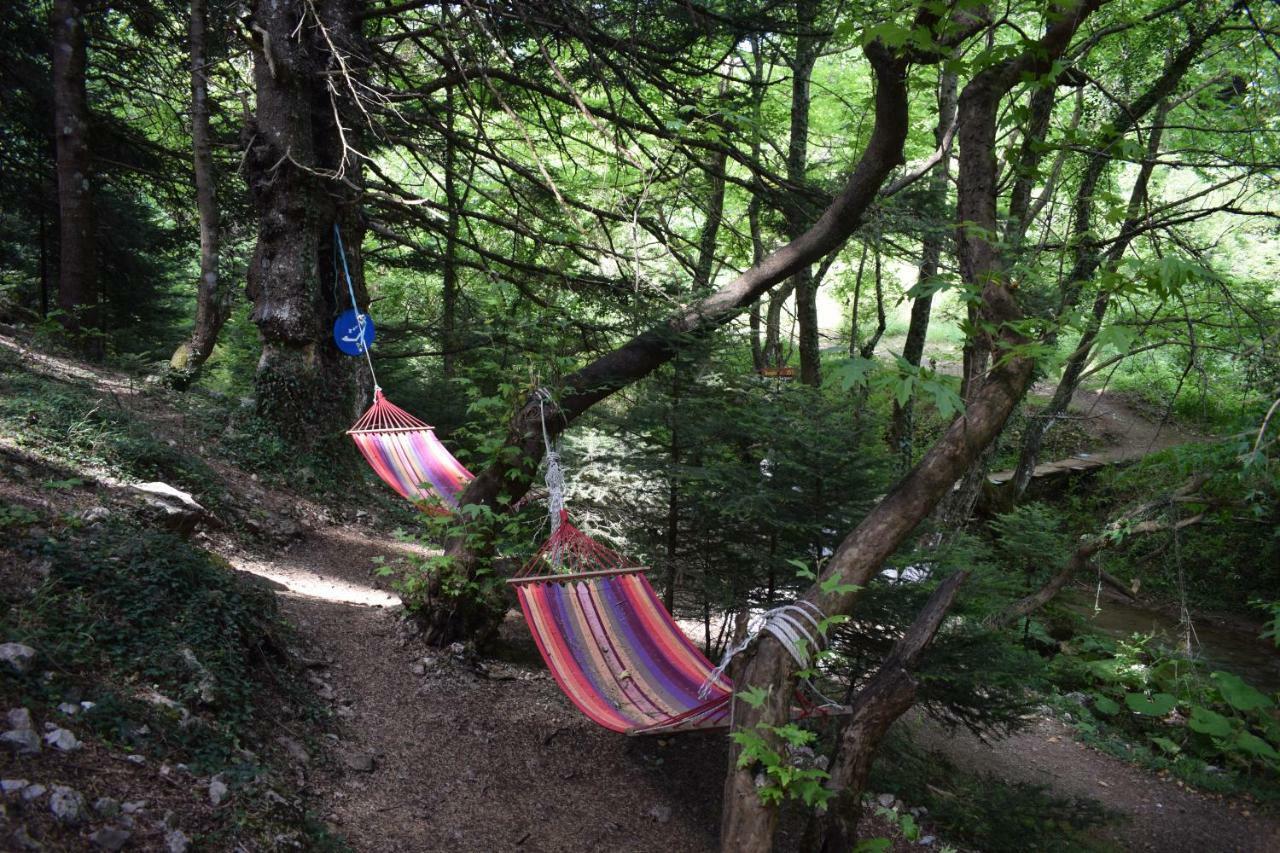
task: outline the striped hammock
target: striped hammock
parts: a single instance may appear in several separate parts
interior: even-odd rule
[[[348,432],[365,458],[380,478],[406,499],[426,502],[430,506],[443,502],[449,509],[456,509],[458,495],[474,477],[444,446],[435,435],[432,427],[390,402],[379,389],[375,391],[375,402]]]
[[[513,585],[537,647],[560,688],[579,710],[599,725],[617,732],[640,734],[722,728],[728,725],[731,684],[722,678],[712,684],[708,696],[699,698],[699,691],[714,667],[674,622],[645,576],[645,569],[591,539],[562,516],[558,529],[518,574],[507,582]],[[556,569],[569,570],[569,574],[546,574]]]

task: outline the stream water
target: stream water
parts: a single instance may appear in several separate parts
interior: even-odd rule
[[[1193,655],[1213,669],[1225,669],[1237,674],[1258,688],[1269,693],[1280,691],[1280,651],[1271,640],[1259,639],[1257,631],[1193,618],[1195,637],[1200,642],[1197,647],[1193,641]],[[1123,638],[1136,634],[1154,634],[1171,649],[1182,649],[1182,633],[1177,619],[1163,613],[1104,597],[1098,602],[1100,611],[1094,614],[1094,595],[1079,589],[1069,589],[1062,593],[1064,605],[1087,619],[1094,629],[1110,637]]]

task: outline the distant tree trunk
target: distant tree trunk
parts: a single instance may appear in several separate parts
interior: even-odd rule
[[[170,369],[184,382],[195,376],[211,353],[222,327],[230,314],[231,292],[219,278],[219,215],[216,197],[210,122],[207,45],[207,0],[191,0],[189,22],[192,145],[200,242],[200,274],[194,327],[190,339],[180,344],[170,360]]]
[[[53,38],[53,88],[59,219],[59,242],[58,301],[62,322],[88,357],[98,359],[105,353],[96,258],[95,226],[92,195],[91,157],[88,137],[90,120],[85,79],[87,50],[82,0],[53,0],[51,11]]]
[[[670,434],[668,467],[668,509],[665,542],[667,564],[667,579],[663,599],[668,612],[673,612],[678,569],[680,501],[678,469],[681,461],[681,447],[679,439],[679,412],[681,372],[679,358],[673,364],[670,413]]]
[[[752,35],[750,39],[752,48],[753,64],[751,81],[752,91],[753,121],[752,162],[759,162],[762,145],[761,116],[765,91],[764,80],[764,64],[759,35]],[[764,256],[764,249],[760,216],[762,203],[763,189],[758,175],[753,175],[751,200],[748,205],[748,218],[752,249],[752,267],[759,265]],[[753,302],[750,308],[749,317],[750,340],[753,368],[756,373],[760,373],[766,364],[761,338],[761,312],[759,302]]]
[[[365,376],[364,362],[342,356],[331,341],[332,321],[351,301],[335,255],[334,224],[340,225],[358,302],[366,302],[361,246],[364,230],[360,207],[361,163],[350,147],[359,142],[360,115],[346,74],[359,75],[363,44],[356,13],[363,7],[355,0],[328,0],[313,5],[299,0],[253,3],[249,25],[255,37],[253,48],[257,105],[244,165],[258,221],[258,239],[248,271],[248,293],[254,304],[252,318],[262,333],[262,352],[257,371],[258,413],[289,441],[306,445],[338,434],[357,411],[356,378]],[[330,47],[330,41],[342,55],[341,63]]]
[[[916,289],[928,286],[938,275],[943,245],[947,195],[950,181],[950,152],[946,151],[931,176],[923,203],[924,233],[916,282]],[[912,304],[909,325],[902,353],[903,360],[917,368],[921,363],[931,316],[932,293],[918,293]],[[891,448],[897,453],[899,472],[905,472],[910,466],[914,450],[914,395],[901,405],[894,401],[892,419],[889,432]],[[935,142],[940,147],[945,144],[948,131],[955,119],[958,77],[952,72],[940,71],[937,97],[938,122],[935,128]]]
[[[38,263],[39,269],[39,291],[40,317],[44,319],[48,317],[49,298],[48,249],[48,226],[46,213],[42,203],[40,212],[39,227],[39,239],[40,243]]]
[[[446,111],[446,124],[444,164],[444,189],[448,208],[445,233],[445,255],[443,260],[441,326],[442,374],[447,381],[455,376],[458,346],[457,325],[458,284],[458,243],[461,209],[456,182],[456,157],[454,88],[446,87],[445,107]]]
[[[787,173],[788,182],[798,187],[806,181],[811,77],[822,44],[814,32],[819,4],[814,0],[798,0],[796,11],[798,32],[792,66],[792,83]],[[812,266],[805,266],[798,270],[791,280],[790,287],[796,293],[796,310],[799,332],[800,381],[813,386],[821,385],[820,346],[817,309],[818,282],[813,275]],[[788,236],[793,239],[803,232],[808,217],[792,212],[788,217]]]

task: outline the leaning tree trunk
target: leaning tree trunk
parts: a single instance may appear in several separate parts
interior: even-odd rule
[[[58,305],[64,327],[73,335],[78,346],[90,358],[101,358],[105,352],[95,249],[90,148],[88,138],[90,121],[85,78],[87,53],[82,0],[54,0],[51,9],[53,36],[53,88],[59,223]]]
[[[250,26],[256,37],[253,48],[257,105],[244,165],[258,221],[258,238],[248,271],[248,293],[254,305],[252,317],[261,332],[262,350],[256,377],[258,412],[285,439],[305,446],[338,434],[358,409],[357,378],[365,375],[363,360],[345,359],[331,341],[332,322],[351,303],[335,249],[334,225],[340,226],[358,303],[365,303],[361,246],[364,229],[360,208],[361,163],[352,146],[358,143],[359,107],[353,101],[362,48],[357,0],[331,0],[313,4],[301,0],[259,1],[252,6]]]
[[[1003,96],[1027,74],[1042,74],[1066,48],[1080,23],[1096,8],[1100,0],[1086,0],[1074,6],[1056,8],[1041,39],[1019,55],[977,73],[959,99],[958,221],[964,223],[957,234],[961,274],[966,283],[976,283],[984,326],[995,330],[986,345],[1007,353],[975,388],[964,413],[841,543],[816,582],[801,598],[828,615],[849,614],[861,589],[995,438],[1030,385],[1034,359],[1018,353],[1028,342],[1014,327],[1022,315],[1004,274],[995,240],[997,179],[995,144],[997,110]],[[795,664],[780,644],[766,635],[750,654],[740,684],[766,691],[766,699],[757,708],[734,698],[735,730],[757,731],[776,744],[770,732],[788,719],[795,682]],[[771,849],[778,808],[760,800],[755,784],[756,766],[738,766],[740,747],[731,748],[722,817],[721,850],[737,853],[762,853]],[[874,42],[867,49],[877,76],[877,125],[887,111],[906,126],[906,61]]]
[[[913,706],[919,685],[913,673],[941,626],[961,586],[968,577],[968,572],[958,572],[942,583],[934,592],[874,675],[854,699],[848,720],[842,728],[827,786],[834,794],[824,815],[814,822],[823,853],[841,853],[854,849],[862,809],[861,801],[877,749],[892,724]],[[809,849],[817,848],[818,844],[808,844]]]
[[[231,292],[219,278],[219,222],[212,150],[209,97],[207,45],[207,0],[191,0],[189,22],[192,145],[200,244],[200,271],[194,327],[190,338],[179,345],[171,358],[170,367],[177,384],[184,384],[196,375],[210,355],[231,309]]]

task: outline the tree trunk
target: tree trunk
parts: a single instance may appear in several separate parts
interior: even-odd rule
[[[1027,341],[1012,326],[1022,315],[1004,277],[997,252],[995,128],[997,107],[1004,94],[1028,74],[1043,73],[1066,48],[1080,23],[1094,10],[1100,0],[1085,0],[1071,7],[1056,7],[1043,36],[1023,53],[981,71],[970,81],[959,101],[958,137],[960,141],[958,196],[960,263],[965,282],[977,283],[983,323],[993,329],[991,344],[1007,352],[975,390],[965,411],[907,475],[903,477],[842,542],[815,584],[801,597],[827,615],[850,613],[859,589],[865,585],[997,435],[1030,384],[1034,360],[1017,352]],[[731,746],[725,790],[720,849],[737,853],[763,853],[771,848],[778,809],[760,800],[754,784],[755,767],[737,767],[740,747]],[[766,690],[766,699],[758,708],[734,699],[735,731],[781,725],[788,717],[795,680],[795,664],[779,643],[766,635],[750,655],[741,684]],[[877,123],[883,106],[906,117],[905,60],[890,56],[882,67],[873,62],[877,80]]]
[[[941,162],[930,177],[924,203],[924,233],[916,283],[917,294],[912,304],[909,324],[902,352],[902,359],[917,369],[921,363],[931,316],[932,292],[926,290],[938,275],[943,246],[947,214],[946,205],[950,179],[950,151],[944,151]],[[909,470],[914,450],[914,395],[901,405],[894,401],[891,425],[889,432],[891,448],[897,453],[899,472]],[[958,81],[954,72],[940,71],[937,99],[938,121],[935,130],[935,142],[940,147],[944,146],[955,116]]]
[[[458,249],[461,208],[456,185],[456,155],[454,90],[451,86],[446,88],[445,106],[446,112],[446,126],[444,164],[444,188],[448,210],[446,224],[445,256],[443,260],[441,322],[442,377],[447,380],[455,377],[457,352],[459,348],[457,330],[458,280]]]
[[[798,32],[792,66],[792,83],[787,172],[788,183],[796,187],[802,187],[806,181],[811,78],[820,50],[821,43],[814,33],[818,8],[816,0],[798,0],[796,11]],[[813,386],[821,385],[820,345],[817,310],[817,282],[809,265],[797,270],[790,285],[796,296],[796,312],[799,329],[800,381]],[[807,219],[799,210],[788,214],[788,236],[794,239],[802,233]]]
[[[912,674],[938,631],[968,573],[960,572],[951,576],[938,587],[874,675],[853,701],[850,714],[841,731],[827,786],[835,795],[828,803],[825,819],[817,821],[822,840],[821,850],[827,853],[842,853],[853,849],[857,839],[857,826],[861,816],[861,800],[877,749],[891,725],[914,705],[918,685]]]
[[[62,322],[86,356],[99,360],[105,353],[97,266],[90,148],[88,139],[90,120],[85,80],[87,53],[82,0],[53,0],[51,11],[53,38],[53,89],[59,220],[58,304]]]
[[[356,296],[362,310],[366,301],[361,246],[364,230],[360,209],[361,162],[350,147],[358,142],[359,113],[346,74],[358,75],[362,44],[356,0],[330,0],[316,4],[293,1],[254,3],[249,27],[257,38],[253,46],[257,106],[244,166],[258,220],[258,239],[248,271],[248,293],[254,304],[252,317],[262,336],[262,352],[257,371],[258,412],[287,440],[306,446],[339,435],[359,409],[356,377],[364,375],[364,361],[346,360],[331,342],[332,322],[351,302],[336,253],[334,225],[340,226]]]
[[[231,308],[231,293],[219,278],[219,215],[216,197],[210,121],[207,44],[207,0],[191,0],[189,22],[192,145],[200,244],[200,270],[195,321],[191,337],[177,348],[170,361],[170,368],[180,384],[184,384],[196,375],[211,353]]]

